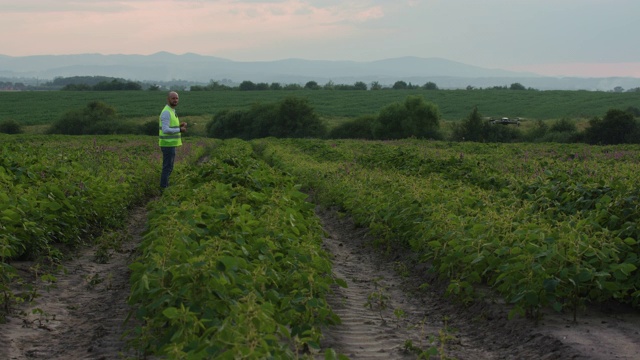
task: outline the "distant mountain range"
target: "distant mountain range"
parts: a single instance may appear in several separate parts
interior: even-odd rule
[[[483,88],[498,86],[508,86],[517,82],[528,88],[543,90],[561,89],[568,90],[598,90],[609,91],[615,88],[630,89],[640,87],[640,79],[615,77],[610,78],[544,77],[536,74],[484,68],[439,58],[402,57],[367,62],[288,59],[273,61],[242,62],[190,53],[179,55],[163,52],[150,55],[109,55],[91,54],[69,55],[47,55],[16,57],[0,55],[0,78],[36,78],[42,81],[51,80],[57,77],[88,76],[105,76],[121,78],[134,81],[161,82],[180,80],[204,84],[214,81],[238,83],[245,81],[288,84],[294,83],[303,84],[312,80],[322,85],[330,81],[336,84],[352,84],[359,81],[369,84],[375,80],[382,85],[391,85],[399,80],[419,85],[432,81],[441,89],[452,89],[472,87]]]

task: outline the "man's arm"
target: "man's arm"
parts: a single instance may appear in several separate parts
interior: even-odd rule
[[[170,123],[171,115],[169,111],[163,111],[160,116],[162,124],[162,132],[166,134],[170,134],[177,133],[181,131],[179,127],[173,128],[170,127]]]

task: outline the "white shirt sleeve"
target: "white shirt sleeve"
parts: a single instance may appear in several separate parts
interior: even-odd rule
[[[179,126],[178,128],[172,128],[170,127],[170,123],[171,115],[169,111],[163,111],[160,116],[162,124],[162,132],[166,134],[171,134],[180,132]]]

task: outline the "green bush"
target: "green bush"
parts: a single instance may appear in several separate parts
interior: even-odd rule
[[[375,122],[372,127],[373,135],[375,139],[380,139],[384,140],[389,139],[399,139],[408,137],[402,128],[402,119],[407,118],[408,116],[406,108],[400,103],[394,103],[387,106],[381,110]]]
[[[96,134],[114,134],[133,133],[133,128],[116,123],[117,115],[115,108],[100,101],[94,101],[87,104],[86,108],[78,110],[71,110],[66,113],[57,121],[52,124],[48,131],[49,134],[81,135]]]
[[[344,122],[332,129],[329,134],[329,137],[335,139],[373,139],[372,126],[376,119],[375,115],[363,115],[353,120]]]
[[[251,107],[247,117],[248,118],[245,135],[239,138],[248,139],[264,138],[270,136],[270,127],[277,121],[278,113],[278,107],[277,103],[265,103],[267,104],[256,103]]]
[[[532,128],[523,134],[523,140],[531,142],[539,142],[549,131],[549,125],[541,120],[537,120]]]
[[[209,137],[221,139],[242,138],[241,135],[247,127],[248,112],[245,110],[231,110],[227,109],[221,111],[214,115],[213,120],[206,124],[206,128],[207,136]]]
[[[208,137],[223,139],[237,138],[247,140],[272,136],[282,138],[302,138],[311,137],[320,138],[326,135],[327,129],[306,99],[289,97],[278,103],[262,104],[253,104],[249,110],[234,110],[226,109],[218,112],[206,126],[206,132]]]
[[[265,104],[255,103],[247,110],[238,110],[226,109],[219,112],[212,118],[214,119],[206,124],[206,132],[208,137],[223,139],[237,138],[246,140],[266,137],[270,136],[270,130],[273,124],[277,122],[278,111],[276,103]]]
[[[523,138],[522,132],[518,128],[514,128],[509,126],[501,125],[489,125],[485,127],[485,131],[484,138],[486,142],[494,142],[507,143],[521,141]]]
[[[18,134],[23,132],[22,129],[21,125],[14,120],[9,119],[1,122],[0,123],[0,133],[11,134]]]
[[[460,124],[454,124],[452,134],[452,141],[469,141],[480,142],[484,141],[484,135],[485,131],[484,127],[488,125],[483,124],[482,116],[478,111],[476,106],[471,114]]]
[[[589,121],[589,126],[585,131],[585,141],[590,144],[615,145],[615,144],[630,143],[638,129],[638,127],[633,115],[629,112],[616,109],[612,109],[608,111],[603,119],[595,118]]]
[[[138,127],[138,129],[137,133],[143,135],[157,136],[159,133],[159,121],[148,121]]]
[[[270,135],[275,137],[288,138],[321,138],[326,136],[327,132],[326,125],[323,124],[320,118],[315,112],[308,99],[304,98],[291,97],[287,97],[279,103],[277,116],[274,123],[270,126]]]
[[[562,118],[554,123],[550,128],[551,133],[552,132],[576,132],[577,128],[575,122],[571,120],[566,118]]]
[[[374,138],[383,140],[392,139],[399,139],[412,137],[432,139],[441,139],[442,137],[439,131],[440,112],[438,108],[435,104],[429,103],[421,96],[408,96],[404,103],[394,103],[389,105],[381,110],[376,121],[373,125],[373,132]]]
[[[560,132],[549,132],[541,137],[536,139],[535,142],[544,142],[565,143],[575,143],[582,142],[583,138],[582,134],[576,131],[564,131]]]

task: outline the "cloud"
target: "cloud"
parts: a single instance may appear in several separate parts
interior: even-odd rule
[[[367,20],[375,19],[379,19],[383,17],[384,17],[384,13],[383,9],[379,6],[369,8],[356,13],[355,15],[355,19],[360,22],[369,21]]]
[[[77,26],[91,28],[90,33],[101,33],[107,45],[109,28],[118,23],[116,32],[120,46],[126,45],[130,47],[137,43],[141,44],[137,51],[149,53],[161,50],[176,52],[197,52],[212,55],[231,54],[241,58],[257,52],[272,58],[283,58],[287,46],[307,54],[313,49],[323,51],[317,47],[331,46],[333,41],[342,42],[358,34],[358,26],[385,16],[381,6],[373,4],[335,2],[331,5],[325,2],[320,6],[309,2],[297,0],[263,1],[227,1],[179,1],[131,2],[129,11],[111,16],[102,14],[97,18],[92,19],[88,16],[78,20]]]
[[[633,46],[640,1],[634,0],[334,0],[129,0],[125,1],[99,0],[0,0],[2,11],[0,30],[4,33],[2,52],[8,55],[95,53],[111,54],[122,53],[148,54],[160,51],[179,53],[191,52],[230,58],[234,60],[273,60],[290,57],[335,60],[373,60],[397,56],[441,57],[480,66],[497,67],[545,63],[580,62],[634,62],[640,60],[640,47]]]
[[[0,5],[2,9],[3,14],[38,13],[42,14],[71,12],[80,13],[80,12],[91,13],[125,12],[131,9],[129,5],[123,2],[107,1],[102,0],[94,1],[64,1],[36,0],[30,1],[0,1]]]

